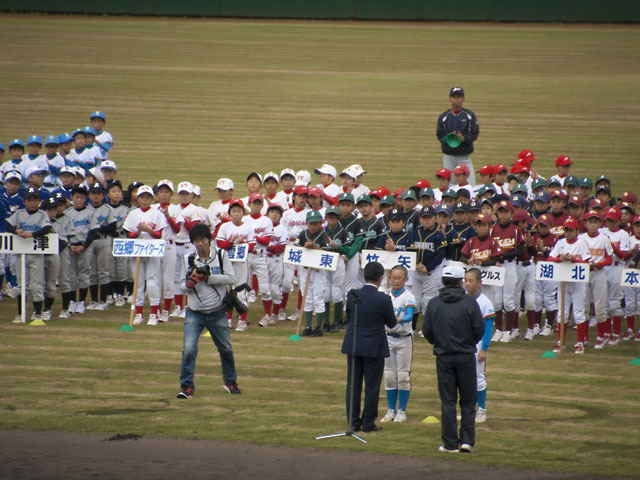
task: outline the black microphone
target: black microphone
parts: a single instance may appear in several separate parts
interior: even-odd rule
[[[352,295],[354,302],[354,303],[358,304],[362,303],[361,302],[360,298],[355,289],[351,289],[349,292],[350,295]]]

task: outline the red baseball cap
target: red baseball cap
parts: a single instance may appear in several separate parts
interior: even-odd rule
[[[302,185],[298,185],[294,187],[293,192],[294,194],[301,195],[308,195],[308,189],[306,186]]]
[[[531,161],[527,159],[522,158],[518,158],[514,164],[515,165],[521,165],[525,167],[530,168],[531,164]]]
[[[514,212],[512,219],[513,222],[526,221],[528,222],[530,220],[530,216],[529,215],[526,211],[522,209],[518,209],[518,210]]]
[[[518,156],[518,160],[524,160],[529,164],[526,166],[530,166],[531,162],[535,161],[535,157],[532,151],[524,149],[519,152]]]
[[[482,222],[490,225],[491,223],[489,216],[483,213],[481,213],[476,216],[476,223]]]
[[[507,167],[503,164],[499,164],[495,165],[493,170],[494,174],[501,173],[499,172],[505,171],[509,172],[508,171]]]
[[[390,190],[386,187],[383,186],[383,187],[378,188],[378,192],[379,192],[381,196],[379,197],[381,198],[388,195],[392,195],[391,194]]]
[[[552,221],[550,215],[546,214],[542,214],[537,218],[538,224],[549,226],[552,226]]]
[[[480,169],[475,172],[484,175],[493,175],[494,173],[494,167],[490,165],[483,165]]]
[[[415,185],[415,187],[419,188],[421,190],[424,188],[431,188],[431,185],[429,181],[425,179],[421,179],[423,180],[418,180]]]
[[[623,194],[618,197],[618,200],[631,204],[636,204],[638,203],[638,199],[637,195],[633,192],[626,192],[626,190]]]
[[[605,219],[618,220],[620,220],[621,216],[621,212],[619,208],[617,207],[610,207],[606,212],[604,216]]]
[[[601,200],[596,198],[595,198],[591,200],[589,204],[589,209],[600,208],[604,208],[604,206]]]
[[[579,196],[572,196],[568,202],[568,205],[576,205],[582,207],[586,206],[585,205],[585,202],[583,198]]]
[[[549,194],[549,198],[550,200],[555,197],[557,197],[564,200],[565,199],[565,195],[562,191],[558,189],[553,189]]]
[[[449,179],[451,178],[451,171],[445,168],[442,168],[436,172],[436,177],[439,176]]]
[[[468,167],[465,165],[459,165],[454,168],[453,173],[454,175],[458,174],[462,174],[469,175],[470,172],[469,171]]]
[[[510,201],[506,200],[502,200],[497,204],[498,206],[498,210],[503,209],[509,210],[510,211],[514,211],[514,209],[513,205]]]
[[[260,193],[256,192],[255,193],[251,193],[248,198],[249,202],[249,203],[253,203],[255,201],[259,201],[264,202],[264,198]]]
[[[557,166],[564,166],[571,165],[571,160],[568,156],[564,155],[561,155],[556,159],[555,164]]]
[[[315,186],[314,187],[308,188],[308,193],[307,193],[309,197],[313,196],[314,197],[319,197],[319,198],[323,197],[323,191],[319,187]]]
[[[625,202],[622,202],[617,205],[620,210],[628,209],[629,210],[634,214],[635,214],[635,210],[633,206],[629,203]]]
[[[602,217],[601,216],[598,212],[594,210],[589,210],[585,215],[584,219],[585,221],[591,218],[596,218],[601,221],[602,221]]]
[[[579,222],[575,219],[572,217],[568,217],[563,224],[563,228],[566,229],[577,230],[579,227]]]
[[[514,164],[510,171],[510,173],[515,174],[523,172],[525,172],[529,175],[530,171],[528,167],[520,163],[515,163],[517,164]]]
[[[234,206],[240,206],[243,210],[245,209],[243,201],[240,199],[233,199],[229,201],[228,211]]]
[[[640,223],[640,215],[636,215],[632,220],[632,224]]]
[[[400,198],[405,189],[401,187],[399,187],[394,191],[393,195],[396,199]]]

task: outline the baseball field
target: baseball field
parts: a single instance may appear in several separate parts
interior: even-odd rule
[[[640,149],[640,27],[629,25],[576,25],[257,21],[61,16],[0,15],[0,141],[67,132],[87,124],[90,111],[103,110],[116,144],[111,155],[123,182],[191,181],[202,186],[204,207],[215,199],[215,180],[230,176],[243,196],[245,176],[252,170],[311,169],[327,162],[341,169],[356,162],[364,166],[367,186],[408,187],[421,177],[432,180],[442,161],[434,130],[437,115],[446,109],[448,90],[456,84],[465,88],[467,107],[475,112],[481,125],[473,165],[512,163],[522,148],[535,152],[537,170],[547,177],[555,172],[553,160],[564,153],[574,161],[573,173],[583,176],[609,175],[615,193],[640,189],[637,154]],[[222,388],[218,356],[209,338],[202,338],[196,373],[197,395],[192,401],[176,401],[182,337],[180,322],[119,332],[129,313],[125,307],[58,321],[59,300],[51,324],[39,328],[12,324],[16,302],[5,297],[0,305],[0,430],[57,431],[210,440],[320,449],[327,464],[337,451],[367,452],[424,459],[439,459],[440,425],[421,423],[426,416],[440,416],[433,355],[426,341],[416,338],[408,423],[387,425],[384,432],[368,435],[368,446],[349,438],[315,441],[314,436],[343,430],[345,359],[340,353],[342,333],[290,343],[294,322],[258,329],[258,303],[251,313],[252,328],[232,335],[242,395],[230,397]],[[475,453],[447,457],[453,466],[498,467],[506,478],[541,478],[555,475],[637,477],[640,446],[640,367],[629,362],[640,355],[640,343],[632,342],[575,357],[570,350],[554,360],[540,357],[554,345],[552,337],[492,345],[488,354],[488,422],[478,426]],[[20,472],[2,450],[0,472]],[[568,344],[572,345],[576,333],[570,330]]]

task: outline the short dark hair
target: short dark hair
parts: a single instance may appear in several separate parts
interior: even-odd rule
[[[193,243],[196,240],[203,237],[211,239],[211,233],[209,228],[206,224],[199,223],[194,225],[189,234],[190,241]]]
[[[364,271],[364,278],[365,282],[376,282],[384,276],[385,271],[383,266],[378,262],[370,262],[365,266]]]
[[[481,275],[481,271],[477,268],[470,268],[464,273],[468,274],[472,274],[476,281],[481,281],[482,277]]]
[[[461,285],[462,279],[453,278],[449,277],[442,277],[441,281],[443,282],[444,287],[452,287]]]

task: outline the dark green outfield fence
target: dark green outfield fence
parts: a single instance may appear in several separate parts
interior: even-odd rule
[[[508,0],[342,0],[104,0],[0,0],[0,11],[67,13],[193,16],[270,18],[376,19],[385,20],[430,20],[576,22],[640,22],[640,0],[530,0],[526,1]]]

